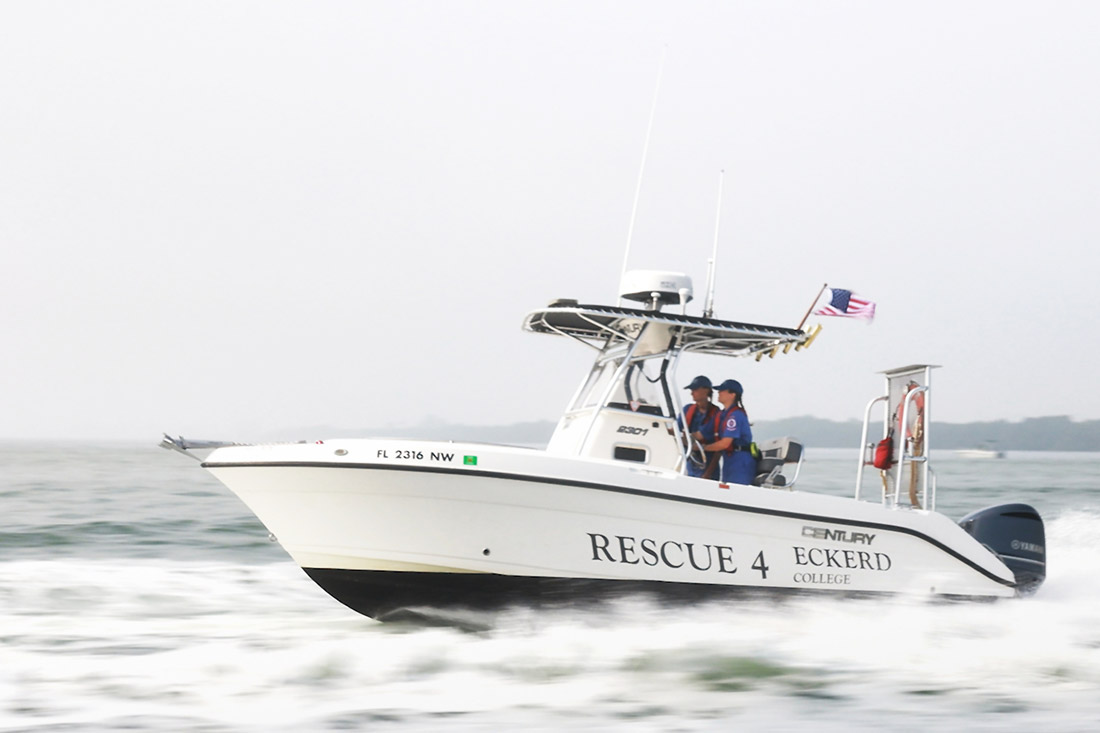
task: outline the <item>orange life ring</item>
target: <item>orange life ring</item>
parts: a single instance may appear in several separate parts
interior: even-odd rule
[[[915,416],[910,419],[912,427],[901,424],[905,417],[904,412],[905,399],[909,392],[918,387],[917,383],[910,381],[897,407],[898,434],[919,441],[923,438],[923,422],[925,402],[925,396],[923,392],[916,395],[912,402],[916,409]],[[914,427],[917,432],[914,436]]]

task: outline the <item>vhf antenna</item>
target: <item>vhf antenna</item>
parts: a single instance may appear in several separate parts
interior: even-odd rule
[[[722,194],[724,174],[724,170],[721,170],[719,177],[717,211],[712,255],[708,262],[707,293],[703,315],[707,318],[712,318],[714,309],[714,298],[716,271],[716,261],[718,248],[722,202]]]
[[[626,273],[630,249],[644,172],[650,141],[651,134],[656,110],[667,47],[663,47],[658,71],[657,79],[646,134],[629,225],[628,230],[626,248],[624,255],[619,284],[621,286],[622,280]],[[617,293],[620,306],[622,303],[621,293]]]

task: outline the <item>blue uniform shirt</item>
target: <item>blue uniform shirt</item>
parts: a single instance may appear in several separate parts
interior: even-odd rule
[[[753,440],[751,428],[747,415],[743,409],[738,407],[733,407],[723,411],[719,420],[719,438],[731,438],[736,449],[733,453],[723,453],[722,482],[751,485],[756,473],[756,461],[749,450],[749,446]]]
[[[720,432],[719,437],[723,438],[728,437],[732,438],[737,447],[747,447],[752,441],[752,434],[750,425],[745,411],[741,408],[735,406],[723,411],[720,421]]]

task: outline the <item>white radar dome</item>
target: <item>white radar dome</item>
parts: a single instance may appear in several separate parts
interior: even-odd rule
[[[623,276],[620,287],[620,298],[643,303],[657,310],[663,305],[683,305],[692,300],[693,291],[691,278],[686,273],[649,270],[637,270],[626,272]]]

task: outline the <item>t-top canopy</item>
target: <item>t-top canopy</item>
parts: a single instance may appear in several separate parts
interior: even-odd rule
[[[576,303],[572,301],[557,301],[546,308],[529,313],[524,320],[523,329],[537,333],[547,333],[571,336],[598,348],[610,341],[631,342],[638,338],[645,323],[659,325],[670,334],[669,347],[687,351],[732,356],[741,356],[764,352],[783,347],[800,346],[812,339],[812,332],[791,328],[760,325],[646,310]]]

